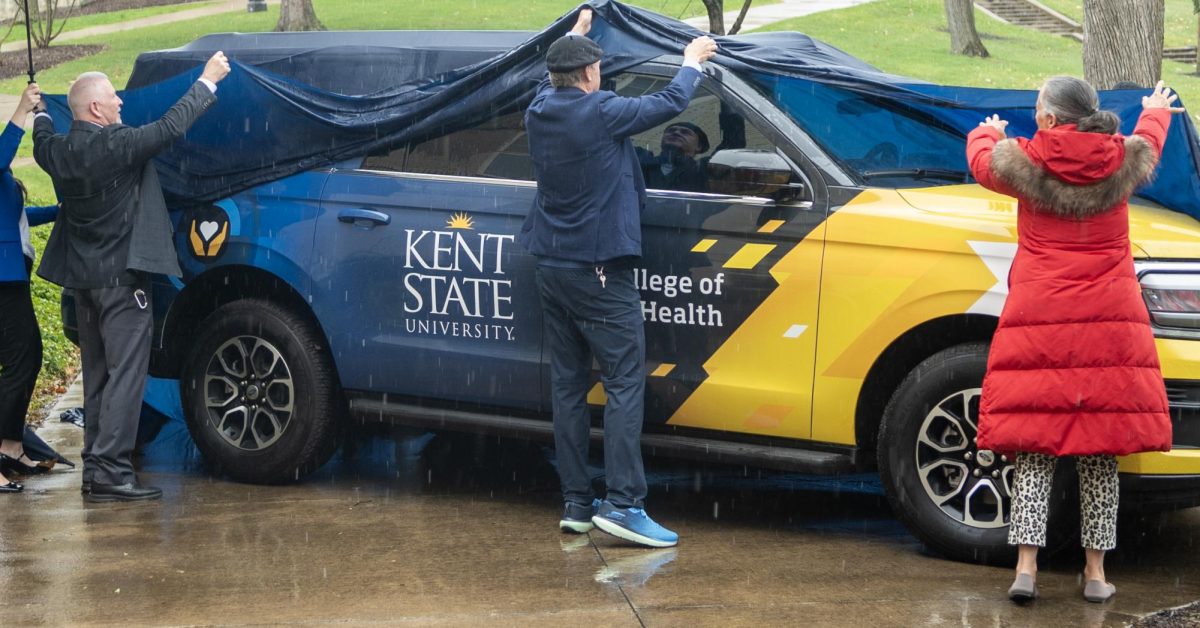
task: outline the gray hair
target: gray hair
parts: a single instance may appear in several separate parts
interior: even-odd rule
[[[82,73],[72,84],[68,93],[68,105],[72,112],[78,118],[80,113],[85,113],[90,103],[98,100],[102,95],[103,85],[110,83],[107,74],[96,71]]]
[[[1067,76],[1056,76],[1047,80],[1041,90],[1042,109],[1054,115],[1061,124],[1076,124],[1079,131],[1112,134],[1117,132],[1120,122],[1116,114],[1101,109],[1097,91],[1087,82],[1078,78]]]
[[[550,82],[555,88],[572,87],[583,85],[586,80],[585,70],[589,66],[583,66],[579,68],[564,72],[550,72]]]

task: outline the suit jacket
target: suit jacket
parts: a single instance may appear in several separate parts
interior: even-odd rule
[[[57,206],[24,208],[23,204],[25,200],[11,170],[11,164],[24,133],[23,129],[9,122],[0,135],[0,283],[15,282],[27,282],[29,278],[27,263],[31,262],[28,251],[24,245],[22,234],[28,227],[53,221],[57,213]]]
[[[34,126],[34,158],[50,175],[62,202],[62,211],[48,241],[38,273],[42,278],[65,287],[89,289],[133,284],[137,272],[181,275],[177,255],[172,239],[172,228],[152,158],[179,138],[217,98],[205,84],[198,82],[157,121],[137,128],[118,123],[102,127],[88,122],[74,121],[68,134],[56,134],[48,116],[37,116]]]
[[[623,257],[641,255],[641,211],[645,203],[645,182],[630,136],[641,133],[674,118],[686,108],[701,79],[700,71],[684,66],[664,90],[637,98],[622,97],[608,90],[588,94],[577,88],[554,88],[544,79],[527,111],[525,119],[538,189],[533,207],[517,239],[533,255],[583,263],[603,262]]]

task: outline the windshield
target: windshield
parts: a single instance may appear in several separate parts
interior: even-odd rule
[[[869,184],[904,187],[968,182],[964,135],[922,112],[907,108],[901,103],[803,79],[756,73],[753,78],[757,86],[839,163]]]

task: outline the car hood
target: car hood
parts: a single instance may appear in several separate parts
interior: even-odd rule
[[[1134,256],[1139,258],[1200,260],[1200,221],[1178,212],[1172,211],[1145,199],[1135,198],[1130,201],[1130,235],[1134,248]],[[989,231],[1003,225],[1009,227],[1015,238],[1016,202],[1013,198],[992,192],[974,184],[897,190],[902,198],[917,209],[983,223]]]

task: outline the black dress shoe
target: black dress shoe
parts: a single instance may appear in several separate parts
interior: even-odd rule
[[[0,453],[0,473],[10,473],[28,476],[47,473],[49,469],[45,467],[35,464],[31,466],[26,465],[16,458]]]
[[[0,493],[18,493],[23,491],[24,487],[22,484],[11,481],[9,481],[5,484],[0,485]]]
[[[144,486],[134,483],[129,483],[118,485],[104,484],[92,482],[89,491],[85,495],[85,499],[90,502],[135,501],[160,499],[162,495],[162,490],[156,487]]]

